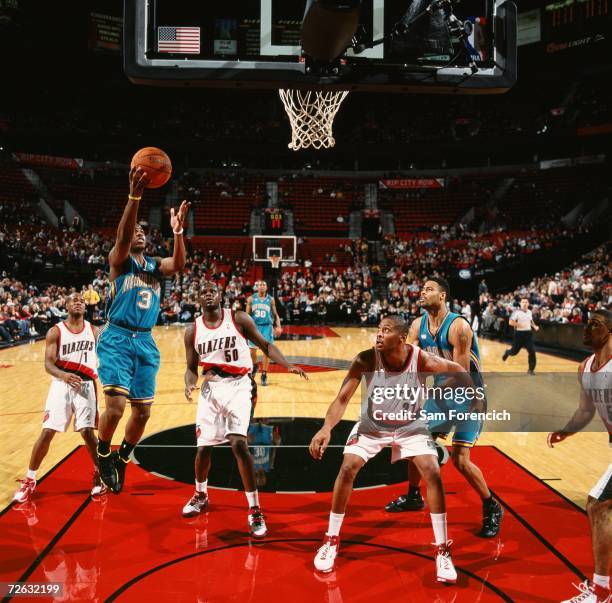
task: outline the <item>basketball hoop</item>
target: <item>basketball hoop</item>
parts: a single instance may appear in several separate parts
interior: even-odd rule
[[[279,256],[274,255],[269,257],[271,265],[273,269],[278,269],[280,265],[281,259],[282,258]]]
[[[332,132],[333,120],[341,104],[348,94],[348,91],[322,91],[291,89],[279,89],[279,94],[291,123],[292,131],[292,138],[287,147],[295,151],[312,147],[317,149],[334,147],[335,143]]]

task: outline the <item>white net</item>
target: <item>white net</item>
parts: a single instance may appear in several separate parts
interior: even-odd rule
[[[279,89],[279,94],[291,123],[292,131],[292,139],[288,146],[295,151],[311,147],[317,149],[334,147],[335,143],[332,130],[334,118],[341,104],[348,94],[348,91],[322,91],[287,89]]]

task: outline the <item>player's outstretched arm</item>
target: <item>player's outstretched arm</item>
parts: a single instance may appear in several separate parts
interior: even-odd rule
[[[162,259],[160,263],[160,270],[164,276],[171,276],[183,270],[186,262],[186,253],[183,234],[185,221],[191,204],[187,201],[183,201],[177,212],[171,207],[171,225],[174,235],[174,242],[173,257]]]
[[[118,226],[115,244],[109,253],[110,279],[113,280],[121,274],[121,270],[124,262],[128,258],[137,220],[139,202],[142,197],[144,189],[148,181],[148,175],[141,167],[135,167],[130,170],[129,177],[129,191],[128,200]]]
[[[547,439],[547,445],[552,448],[556,444],[586,427],[594,417],[596,410],[594,403],[582,386],[582,375],[586,360],[580,364],[578,371],[578,376],[581,387],[579,402],[578,407],[570,420],[561,431],[553,432],[549,433]]]
[[[63,371],[56,366],[57,358],[57,347],[59,343],[60,333],[58,327],[53,327],[48,332],[45,339],[46,344],[45,351],[45,369],[48,374],[63,381],[73,388],[77,390],[81,387],[82,380],[78,375]]]
[[[362,377],[368,370],[372,370],[372,362],[369,362],[367,356],[369,351],[358,354],[353,361],[336,397],[328,408],[323,426],[313,437],[309,447],[309,451],[311,455],[316,461],[322,458],[331,438],[331,431],[343,417],[349,402],[359,385]]]
[[[198,376],[198,356],[194,347],[194,337],[195,329],[193,323],[186,328],[184,338],[184,342],[187,364],[184,378],[185,386],[185,396],[187,400],[192,401],[192,392],[197,388]]]
[[[304,370],[289,363],[280,350],[273,344],[265,340],[257,329],[253,320],[249,315],[242,311],[237,311],[234,316],[237,325],[241,327],[244,336],[257,346],[260,350],[276,363],[282,366],[292,373],[299,375],[308,381],[308,377]]]

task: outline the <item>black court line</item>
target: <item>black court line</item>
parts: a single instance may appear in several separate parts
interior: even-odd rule
[[[498,451],[502,455],[524,471],[566,502],[583,514],[587,516],[587,512],[573,501],[551,486],[514,459],[494,445],[491,447]],[[558,480],[562,478],[549,478],[549,481],[553,479]]]
[[[80,449],[81,445],[77,445],[72,451],[57,463],[43,476],[37,481],[37,485],[42,482]],[[0,511],[0,518],[15,505],[15,501],[11,501],[4,509]]]
[[[587,576],[568,559],[552,544],[544,537],[530,524],[495,492],[491,490],[495,497],[497,499],[502,503],[506,510],[510,512],[515,518],[522,525],[553,554],[583,581],[587,579]]]
[[[91,496],[88,495],[87,497],[79,507],[67,521],[64,525],[55,535],[45,548],[40,552],[36,558],[19,578],[16,582],[26,582],[27,580],[32,574],[57,543],[79,517],[83,511],[91,502]],[[2,599],[2,603],[10,601],[13,597],[8,596]]]
[[[186,555],[164,563],[154,567],[138,575],[127,582],[108,597],[105,601],[106,603],[114,601],[132,586],[150,575],[168,567],[199,556],[213,553],[234,548],[249,546],[249,542],[227,545]],[[435,561],[434,557],[406,549],[385,545],[368,542],[363,542],[351,540],[343,540],[343,545],[351,544],[364,546],[412,555],[426,560]],[[468,576],[481,584],[496,594],[506,603],[514,603],[514,600],[493,584],[485,579],[481,578],[476,574],[468,570],[456,567],[457,572]],[[320,544],[320,539],[289,538],[287,539],[281,539],[258,541],[260,547],[268,544],[297,542],[311,542]]]

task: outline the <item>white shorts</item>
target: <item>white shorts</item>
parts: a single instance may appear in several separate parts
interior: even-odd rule
[[[604,501],[612,498],[612,464],[609,465],[606,471],[589,493],[589,496],[597,500]]]
[[[360,423],[356,422],[347,440],[343,454],[354,454],[360,457],[366,462],[373,458],[384,448],[388,446],[392,446],[392,462],[416,456],[427,455],[437,456],[435,444],[430,434],[395,431],[384,431],[373,433],[358,433]]]
[[[256,386],[250,375],[238,377],[231,377],[217,378],[204,382],[200,392],[196,420],[197,446],[211,446],[226,442],[230,434],[246,436],[256,401]]]
[[[74,430],[79,431],[84,428],[97,428],[98,417],[97,394],[95,381],[83,381],[79,391],[75,390],[63,381],[53,379],[49,391],[45,406],[45,412],[43,422],[43,428],[49,429],[59,432],[66,432],[74,414]]]

